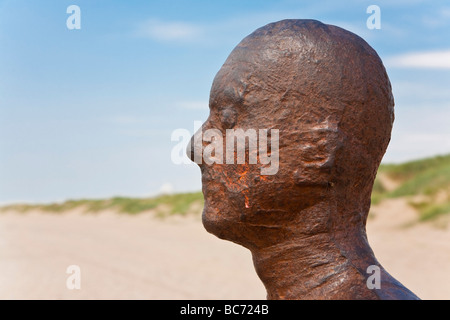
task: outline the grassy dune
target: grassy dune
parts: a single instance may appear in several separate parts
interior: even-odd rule
[[[81,208],[85,212],[98,212],[110,209],[118,212],[130,214],[136,214],[152,210],[160,216],[175,214],[179,214],[184,215],[189,213],[193,210],[196,211],[203,206],[203,196],[201,192],[196,193],[187,193],[171,195],[166,195],[150,198],[140,198],[116,197],[109,199],[92,199],[70,200],[60,203],[45,204],[41,205],[25,204],[16,204],[7,206],[0,208],[0,211],[7,211],[12,210],[20,212],[27,212],[33,210],[41,210],[46,212],[59,213]]]
[[[372,200],[375,205],[387,198],[393,198],[406,197],[410,205],[417,209],[420,215],[420,221],[431,220],[450,213],[450,155],[441,156],[413,161],[401,164],[392,164],[382,165],[378,172],[372,195]],[[397,186],[390,190],[383,182],[386,178],[391,180]]]
[[[450,215],[450,155],[446,155],[398,164],[387,164],[380,167],[374,186],[372,196],[372,201],[375,205],[388,198],[406,198],[409,204],[418,210],[420,221],[432,220],[444,215]],[[11,205],[0,208],[0,211],[14,210],[20,212],[25,212],[36,209],[48,212],[59,213],[79,208],[86,212],[98,212],[109,209],[128,214],[136,214],[151,210],[162,216],[177,214],[199,213],[203,205],[203,197],[201,192],[170,195],[166,195],[150,198],[139,198],[117,197],[109,199],[93,199],[69,200],[62,203],[56,203],[40,205],[20,204]],[[390,182],[388,186],[386,181]]]

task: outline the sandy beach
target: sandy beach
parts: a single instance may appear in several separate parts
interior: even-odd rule
[[[130,215],[107,212],[96,214],[87,214],[75,211],[59,214],[45,213],[35,211],[27,213],[9,212],[0,214],[0,299],[265,299],[265,289],[255,273],[249,251],[232,243],[218,239],[204,230],[199,215],[186,217],[157,218],[151,214]],[[415,212],[402,199],[386,200],[374,209],[367,228],[369,240],[380,263],[395,277],[423,299],[450,299],[450,227],[445,228],[430,224],[421,224],[405,227],[411,221],[415,219]],[[81,271],[81,289],[69,290],[65,284],[70,275],[65,272],[69,265],[78,265]]]

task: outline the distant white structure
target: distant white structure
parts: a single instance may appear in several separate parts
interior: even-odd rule
[[[161,195],[168,195],[173,194],[174,190],[174,188],[172,184],[168,183],[164,183],[160,188],[158,193]]]

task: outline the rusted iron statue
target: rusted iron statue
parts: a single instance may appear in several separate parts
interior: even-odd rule
[[[394,103],[390,82],[379,56],[363,39],[344,29],[312,20],[283,20],[260,28],[242,40],[232,52],[214,79],[210,99],[210,116],[192,140],[188,150],[190,157],[200,165],[205,203],[203,214],[203,223],[207,231],[219,237],[244,246],[252,252],[255,269],[266,288],[268,299],[419,299],[413,293],[388,274],[376,259],[367,239],[365,227],[370,206],[371,192],[378,167],[389,143],[394,116]],[[261,161],[251,163],[247,161],[254,152],[248,144],[245,149],[246,163],[218,161],[197,161],[195,154],[201,154],[208,145],[219,138],[228,145],[226,131],[239,129],[264,133],[277,130],[277,142],[269,137],[258,145],[267,143],[266,152],[270,155],[278,151],[276,169],[262,175],[261,169],[268,166]],[[224,136],[206,139],[197,135],[212,129]],[[378,270],[378,285],[368,278]],[[216,149],[215,153],[220,154],[223,150]]]

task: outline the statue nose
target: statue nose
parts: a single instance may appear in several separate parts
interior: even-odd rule
[[[201,129],[195,133],[191,138],[189,143],[186,149],[186,154],[190,160],[200,165],[202,164],[203,143],[202,138],[202,133]]]
[[[194,147],[194,136],[192,136],[187,146],[186,150],[186,154],[188,158],[192,161],[194,161],[195,150]]]

